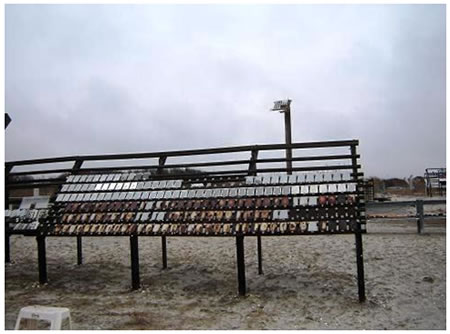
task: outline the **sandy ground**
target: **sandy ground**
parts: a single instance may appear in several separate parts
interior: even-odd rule
[[[263,237],[264,275],[257,275],[256,237],[245,238],[247,286],[249,291],[247,297],[238,297],[235,256],[235,240],[231,238],[168,238],[168,269],[161,270],[160,238],[144,237],[139,239],[142,290],[130,291],[131,277],[129,254],[129,239],[125,237],[83,238],[85,264],[76,266],[76,238],[48,238],[47,251],[49,285],[38,286],[36,242],[32,237],[13,236],[11,240],[11,254],[13,263],[5,265],[5,328],[12,329],[21,306],[36,304],[71,308],[73,329],[446,329],[445,221],[441,219],[426,222],[424,235],[416,235],[416,223],[403,221],[373,221],[368,224],[369,233],[363,237],[364,247],[367,303],[358,304],[354,239],[354,235],[320,236]]]

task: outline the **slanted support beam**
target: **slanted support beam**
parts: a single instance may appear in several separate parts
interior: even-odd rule
[[[240,296],[245,296],[246,292],[246,285],[245,270],[244,249],[244,237],[242,236],[237,236],[236,239],[237,261],[238,286],[238,291]]]
[[[47,275],[46,254],[46,249],[45,236],[39,235],[38,237],[37,235],[38,256],[39,281],[40,284],[44,284],[48,282]]]
[[[130,238],[130,243],[131,263],[131,267],[132,289],[136,290],[140,288],[140,284],[139,263],[138,241],[138,235],[131,235]]]

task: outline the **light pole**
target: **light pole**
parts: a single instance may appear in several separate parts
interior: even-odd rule
[[[286,100],[274,101],[274,107],[270,110],[275,111],[279,111],[280,113],[284,113],[285,119],[285,138],[286,144],[290,146],[292,144],[291,129],[291,120],[290,105],[292,100],[288,99]],[[292,175],[292,150],[290,147],[286,149],[286,158],[287,174]]]

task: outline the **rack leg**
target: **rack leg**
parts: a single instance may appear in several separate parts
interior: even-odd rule
[[[10,235],[7,233],[5,233],[5,263],[10,263]]]
[[[82,252],[82,238],[81,236],[77,236],[77,264],[80,265],[83,263]]]
[[[261,275],[263,274],[262,263],[262,243],[261,236],[258,235],[257,238],[257,244],[258,262],[258,274]]]
[[[362,236],[361,231],[358,230],[355,234],[356,247],[357,263],[358,288],[359,302],[363,302],[366,300],[365,291],[364,272],[363,253],[362,240]]]
[[[416,203],[416,211],[418,219],[417,220],[417,229],[419,234],[423,232],[424,226],[424,210],[423,201],[421,200],[417,200]]]
[[[44,284],[48,282],[47,275],[46,254],[46,249],[45,236],[38,236],[37,238],[38,252],[38,258],[39,278],[39,282],[40,284]]]
[[[132,290],[136,290],[140,288],[140,284],[139,265],[138,242],[138,237],[137,235],[134,235],[130,236],[130,244],[131,258]]]
[[[164,236],[163,235],[161,239],[162,245],[162,265],[163,269],[166,269],[167,267],[167,254],[166,237]]]
[[[237,236],[236,239],[237,260],[238,280],[238,287],[239,295],[244,296],[245,296],[246,292],[245,266],[244,255],[244,237],[242,236]]]

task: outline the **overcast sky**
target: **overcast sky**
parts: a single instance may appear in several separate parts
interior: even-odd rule
[[[359,138],[364,175],[381,177],[423,175],[425,167],[445,167],[446,110],[445,89],[445,5],[439,5],[156,5],[6,5],[6,110],[13,119],[5,134],[5,159],[12,160],[65,155],[152,151],[284,142],[283,115],[269,111],[275,99],[292,98],[293,142]]]

